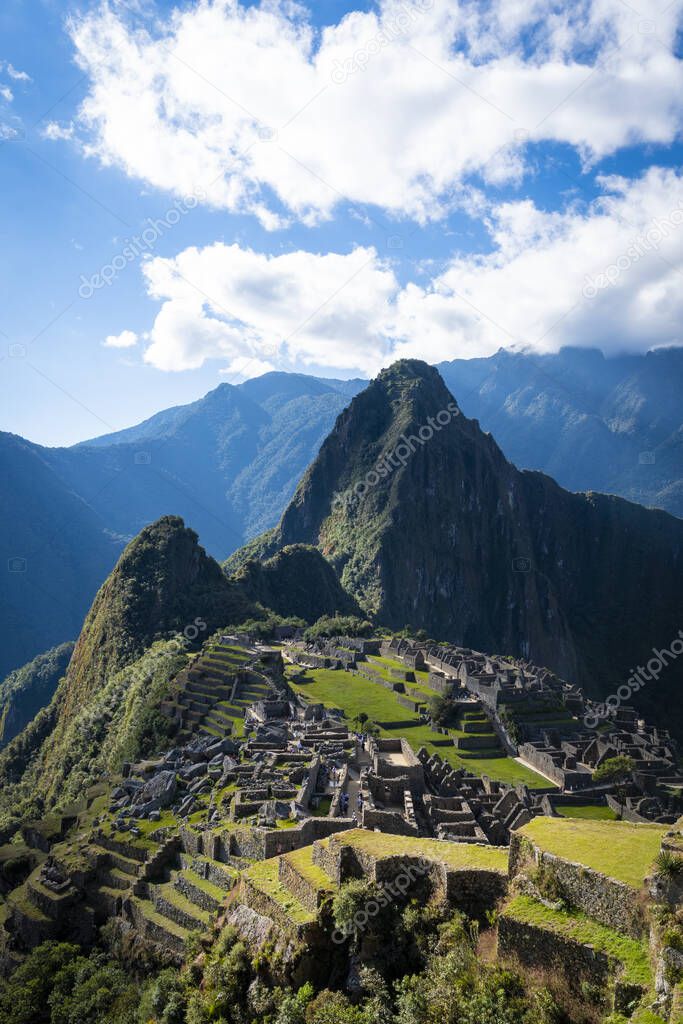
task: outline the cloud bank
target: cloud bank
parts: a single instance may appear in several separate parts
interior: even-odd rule
[[[683,178],[671,169],[652,168],[635,182],[613,177],[602,180],[604,195],[589,209],[546,214],[527,199],[494,207],[487,222],[495,247],[491,253],[456,258],[428,282],[400,284],[392,266],[373,249],[357,247],[346,253],[319,254],[302,251],[272,257],[235,244],[188,248],[172,259],[157,257],[143,264],[149,294],[160,303],[144,359],[163,370],[198,368],[209,358],[262,360],[270,365],[304,366],[314,364],[370,374],[399,356],[417,356],[433,361],[462,356],[489,355],[503,345],[552,352],[564,344],[595,345],[610,353],[683,342]]]
[[[474,176],[491,184],[520,180],[528,170],[529,145],[550,140],[574,147],[586,166],[628,144],[672,142],[681,130],[683,110],[683,64],[673,53],[682,0],[660,9],[650,0],[638,3],[638,10],[620,0],[582,0],[572,3],[441,0],[381,0],[376,12],[353,12],[318,34],[301,6],[275,2],[245,8],[234,0],[205,0],[168,14],[151,29],[135,14],[119,14],[105,4],[70,26],[78,61],[90,82],[79,120],[88,153],[146,183],[182,196],[204,189],[208,204],[235,212],[251,212],[269,229],[281,227],[293,217],[310,224],[329,218],[340,203],[371,204],[389,215],[423,221],[442,217],[462,200]]]

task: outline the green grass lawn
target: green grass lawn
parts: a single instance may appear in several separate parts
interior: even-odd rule
[[[446,863],[449,867],[457,869],[479,868],[508,873],[508,849],[423,838],[416,838],[355,829],[335,835],[331,841],[356,848],[376,857],[404,855],[421,856]]]
[[[278,857],[255,863],[244,872],[244,877],[249,879],[254,886],[259,889],[281,906],[289,918],[296,924],[305,924],[315,920],[316,915],[306,909],[294,895],[278,879]]]
[[[546,788],[550,785],[546,779],[508,757],[493,758],[489,757],[463,756],[452,746],[437,746],[438,741],[447,738],[435,732],[426,724],[414,724],[416,715],[399,704],[394,693],[379,684],[350,673],[328,669],[308,669],[304,677],[296,682],[290,681],[293,689],[310,701],[341,709],[348,720],[352,720],[363,711],[373,722],[389,721],[406,722],[406,726],[390,730],[380,729],[381,735],[396,738],[404,736],[416,753],[423,745],[430,755],[436,752],[455,768],[463,768],[478,775],[485,774],[494,780],[515,784],[525,784],[534,789]]]
[[[519,831],[545,851],[603,873],[636,889],[640,888],[660,848],[661,840],[669,826],[650,824],[634,824],[618,821],[601,821],[564,818],[536,817]]]
[[[617,820],[617,815],[608,805],[587,804],[560,805],[555,808],[557,814],[565,818],[572,818],[588,820],[601,820],[612,821]]]
[[[399,721],[414,722],[415,714],[399,704],[392,692],[379,684],[371,682],[363,677],[340,671],[328,669],[308,669],[303,679],[296,682],[290,680],[293,690],[312,702],[321,703],[328,707],[340,708],[349,720],[353,719],[363,712],[373,721]]]
[[[367,659],[369,663],[377,663],[377,667],[384,667],[388,669],[397,669],[401,671],[412,671],[408,665],[401,661],[380,655],[367,655]]]
[[[651,973],[646,942],[630,938],[601,925],[577,911],[552,910],[528,896],[518,895],[504,908],[503,915],[519,922],[548,930],[583,944],[588,944],[619,961],[624,967],[623,980],[631,984],[641,985],[646,988],[651,984]]]

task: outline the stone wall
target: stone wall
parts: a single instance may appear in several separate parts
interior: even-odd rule
[[[154,885],[150,885],[150,895],[155,909],[170,920],[183,927],[191,931],[197,927],[196,918],[188,914],[175,904],[165,898],[158,886]]]
[[[165,929],[162,925],[146,918],[142,913],[137,903],[133,900],[125,900],[122,908],[125,919],[131,922],[138,933],[151,942],[160,945],[166,950],[172,950],[179,955],[183,955],[185,951],[185,944],[183,939],[174,933]]]
[[[645,926],[639,893],[631,887],[584,866],[540,850],[518,833],[510,833],[510,873],[512,877],[520,873],[529,861],[529,853],[536,865],[550,871],[559,884],[565,901],[602,925],[638,939],[644,934]]]
[[[305,780],[296,796],[296,801],[303,809],[308,809],[311,798],[316,791],[320,764],[320,758],[316,756],[313,760]]]
[[[337,818],[340,813],[341,796],[345,792],[347,784],[349,772],[349,768],[346,762],[342,769],[338,787],[335,791],[332,799],[328,817],[333,818]]]
[[[312,930],[310,924],[296,924],[287,914],[284,908],[275,900],[251,883],[247,875],[243,875],[240,884],[239,897],[240,901],[259,914],[271,919],[280,930],[293,936],[298,941],[305,941],[308,933]]]
[[[426,699],[418,700],[407,696],[397,695],[396,700],[402,706],[415,713],[419,713],[420,709],[425,709],[426,705]]]
[[[175,884],[179,892],[193,903],[209,913],[215,913],[220,907],[220,903],[214,897],[198,886],[193,884],[183,875],[179,874],[176,879]]]
[[[417,831],[415,827],[411,827],[404,817],[397,812],[376,810],[366,806],[363,810],[362,823],[364,828],[373,829],[377,828],[384,833],[409,836],[417,836]]]
[[[550,931],[517,921],[502,914],[498,921],[498,956],[502,959],[513,959],[528,968],[546,970],[560,970],[573,987],[579,988],[583,981],[604,990],[610,981],[611,967],[607,956],[589,946],[580,944]]]
[[[450,696],[454,688],[454,680],[443,675],[440,671],[430,670],[428,677],[428,684],[429,688],[444,696]]]
[[[300,826],[282,829],[269,829],[253,827],[237,828],[228,832],[216,833],[217,849],[213,854],[207,850],[207,837],[211,833],[203,833],[202,849],[193,849],[187,848],[188,852],[201,853],[227,863],[231,857],[239,857],[261,860],[288,853],[338,832],[355,827],[351,818],[327,817],[317,818],[312,817],[304,820]]]
[[[329,894],[329,890],[318,890],[296,870],[294,866],[285,858],[280,858],[278,865],[278,877],[280,882],[293,893],[305,908],[316,914]]]
[[[180,859],[182,868],[189,868],[200,877],[205,879],[218,887],[228,890],[232,888],[235,882],[235,876],[226,869],[222,868],[221,864],[212,859],[199,859],[187,854],[181,854]]]
[[[471,917],[481,918],[487,910],[493,909],[506,892],[507,878],[503,873],[484,869],[462,869],[456,870],[446,869],[446,897],[451,904]]]
[[[314,847],[313,860],[339,885],[351,878],[365,878],[383,885],[397,885],[400,894],[404,891],[413,895],[422,886],[429,893],[441,893],[457,908],[474,917],[482,917],[485,911],[493,908],[506,892],[507,879],[504,873],[483,869],[449,869],[446,864],[430,857],[399,855],[378,858],[357,847],[345,846],[342,839],[323,846],[319,844]]]
[[[487,715],[493,729],[501,743],[506,753],[510,756],[514,757],[518,756],[518,750],[517,746],[498,716],[495,710],[482,705],[482,709]]]

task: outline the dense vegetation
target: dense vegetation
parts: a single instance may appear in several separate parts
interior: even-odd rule
[[[356,602],[342,587],[332,567],[315,547],[308,545],[293,545],[284,548],[271,558],[261,562],[254,559],[246,561],[233,577],[235,582],[251,600],[269,608],[281,616],[296,616],[310,623],[314,622],[321,616],[340,614],[357,614],[360,610]]]
[[[340,637],[344,636],[367,637],[371,636],[373,632],[373,625],[366,619],[362,619],[357,616],[341,615],[324,615],[319,618],[306,630],[304,635],[306,640],[311,641],[321,638]]]
[[[39,655],[26,665],[10,673],[0,684],[0,746],[5,745],[25,727],[43,707],[50,703],[59,681],[65,672],[74,649],[74,642],[68,642],[51,649],[44,654]]]
[[[265,616],[263,609],[249,601],[198,544],[196,535],[176,517],[165,517],[142,531],[126,548],[116,566],[99,591],[84,624],[66,672],[50,702],[0,755],[0,821],[8,826],[20,816],[40,813],[44,808],[81,794],[82,786],[119,767],[123,759],[149,753],[168,737],[168,724],[155,709],[173,677],[183,665],[187,654],[218,627],[250,615]]]
[[[255,1024],[413,1024],[558,1024],[569,1020],[546,989],[524,980],[518,973],[483,962],[477,955],[478,927],[459,915],[449,916],[440,904],[402,907],[391,906],[373,921],[372,930],[352,941],[356,956],[362,947],[363,965],[356,975],[353,998],[340,989],[288,984],[277,955],[265,948],[254,957],[232,929],[227,927],[209,952],[180,972],[166,967],[140,980],[99,951],[85,958],[75,946],[48,942],[34,949],[8,982],[0,982],[0,1024]],[[357,902],[372,896],[362,883],[349,883],[349,892],[339,896],[334,910],[340,921]]]
[[[157,709],[159,702],[169,692],[172,680],[188,659],[183,644],[173,639],[156,643],[138,660],[109,675],[105,682],[86,704],[74,710],[60,732],[59,742],[51,742],[51,724],[59,714],[60,694],[55,697],[50,707],[41,712],[29,729],[16,738],[0,756],[0,829],[8,831],[22,819],[37,817],[51,806],[64,804],[80,797],[86,787],[119,770],[123,762],[146,756],[168,745],[171,737],[170,723]],[[29,744],[36,733],[39,742]]]

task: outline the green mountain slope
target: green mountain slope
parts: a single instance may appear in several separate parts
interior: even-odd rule
[[[298,545],[286,546],[272,557],[263,562],[253,559],[246,561],[232,578],[243,590],[248,597],[284,617],[295,616],[312,623],[324,615],[357,615],[361,610],[353,597],[343,589],[332,567],[314,546]]]
[[[128,716],[130,702],[137,703],[140,714],[160,701],[167,683],[183,665],[187,646],[181,638],[207,637],[220,626],[263,614],[263,610],[250,601],[237,585],[228,580],[216,562],[198,544],[196,534],[177,517],[166,516],[146,528],[126,548],[116,566],[98,592],[81,631],[65,675],[50,702],[0,755],[0,787],[20,782],[25,800],[37,794],[49,804],[74,790],[75,781],[102,764],[103,750],[130,747],[141,716]],[[116,726],[124,718],[128,723],[128,732],[122,736]],[[16,797],[5,792],[6,804],[16,804]],[[152,648],[156,642],[163,646],[156,651]]]
[[[251,563],[231,579],[198,543],[197,535],[178,517],[166,516],[144,529],[127,547],[98,593],[86,618],[65,674],[48,702],[0,754],[0,818],[27,812],[40,799],[35,811],[72,798],[101,774],[119,770],[123,760],[151,752],[156,732],[167,724],[155,711],[190,651],[217,630],[253,619],[264,620],[273,612],[299,616],[311,622],[324,613],[355,613],[357,604],[341,587],[331,566],[315,548],[290,547],[265,564]]]

